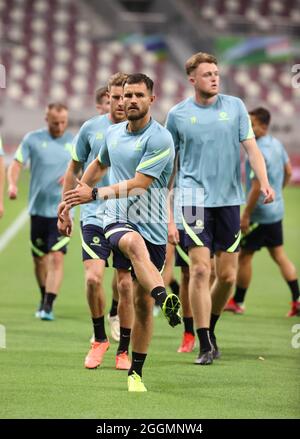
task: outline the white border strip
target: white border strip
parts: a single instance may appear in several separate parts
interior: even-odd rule
[[[27,210],[28,209],[24,209],[21,213],[11,225],[6,230],[1,236],[0,234],[0,252],[4,250],[4,249],[9,243],[16,235],[19,231],[25,224],[27,221],[29,217]]]

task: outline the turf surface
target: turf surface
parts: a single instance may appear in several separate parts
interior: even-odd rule
[[[291,345],[293,324],[300,323],[300,318],[285,319],[290,299],[289,291],[280,276],[277,268],[264,250],[257,254],[254,265],[254,275],[248,297],[246,315],[238,316],[227,313],[222,318],[217,328],[218,340],[223,357],[209,368],[193,365],[196,354],[176,354],[181,337],[182,328],[170,328],[162,316],[155,318],[155,330],[144,372],[144,381],[149,391],[145,394],[127,394],[127,372],[114,370],[114,358],[117,345],[113,342],[99,370],[84,370],[83,365],[91,334],[91,326],[85,298],[78,227],[70,245],[65,264],[65,277],[60,296],[55,304],[57,321],[53,322],[42,322],[33,317],[39,298],[33,274],[29,245],[29,229],[28,222],[0,255],[1,290],[0,303],[0,324],[5,325],[7,336],[7,348],[0,350],[0,418],[162,418],[299,418],[300,411],[299,372],[300,349],[293,349]],[[289,188],[285,192],[286,206],[285,235],[287,252],[300,271],[299,245],[300,235],[299,189]],[[13,203],[6,200],[5,216],[0,223],[0,235],[25,206],[28,177],[25,173],[21,180],[20,198]],[[110,303],[110,282],[112,272],[109,268],[106,276],[107,296]]]

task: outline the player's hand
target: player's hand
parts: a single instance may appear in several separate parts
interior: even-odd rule
[[[9,184],[8,191],[8,195],[11,200],[13,200],[17,198],[18,192],[18,187],[15,185],[11,184],[10,186]]]
[[[66,202],[64,201],[62,201],[58,206],[57,212],[59,220],[63,222],[65,218],[66,214],[67,216],[68,210],[66,208]]]
[[[244,234],[248,231],[250,224],[250,216],[245,212],[244,212],[241,218],[240,226],[241,228],[242,233]]]
[[[261,189],[260,189],[263,194],[265,198],[264,199],[264,204],[267,204],[273,202],[275,198],[275,192],[271,186],[269,185],[265,185],[267,186],[261,186]]]
[[[179,242],[179,233],[175,223],[174,222],[170,222],[168,226],[168,242],[173,245],[177,245]]]
[[[71,236],[73,229],[73,224],[72,220],[70,216],[68,216],[64,219],[58,218],[57,225],[58,231],[63,235],[69,237]]]
[[[78,184],[76,188],[72,190],[66,192],[64,196],[64,200],[66,203],[66,207],[69,209],[77,205],[86,203],[92,201],[92,188],[90,187],[85,183],[84,183],[77,179]]]

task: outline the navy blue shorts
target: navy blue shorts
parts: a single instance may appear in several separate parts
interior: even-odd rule
[[[83,261],[87,260],[96,259],[101,259],[105,261],[110,257],[111,249],[109,243],[105,237],[104,233],[102,228],[96,225],[90,224],[81,227],[82,254]]]
[[[208,247],[213,254],[218,251],[222,251],[230,253],[239,251],[239,244],[241,236],[240,225],[240,206],[223,206],[225,207],[208,208],[204,208],[204,219],[203,216],[203,208],[191,207],[183,207],[184,227],[185,231],[184,238],[184,246],[189,249],[196,246],[201,246]]]
[[[135,278],[135,274],[130,260],[123,254],[119,248],[118,244],[120,240],[126,233],[130,233],[134,231],[140,234],[137,228],[133,225],[129,223],[115,223],[106,227],[104,231],[105,235],[109,242],[113,252],[114,257],[113,260],[113,267],[118,269],[122,269],[131,270],[132,277]],[[166,245],[156,245],[150,242],[143,238],[149,253],[150,259],[157,269],[161,272],[164,266],[166,254]]]
[[[179,235],[179,243],[176,245],[175,250],[176,248],[175,255],[175,266],[180,267],[188,267],[189,263],[188,248],[185,247],[184,242],[184,238],[185,234],[184,230],[178,229]]]
[[[41,257],[50,252],[58,251],[66,254],[67,250],[67,245],[70,239],[69,237],[66,237],[60,234],[57,228],[57,223],[58,217],[50,218],[34,215],[31,218],[31,229],[30,233],[31,239],[31,245],[32,255],[36,257]]]
[[[251,223],[247,234],[243,235],[241,241],[241,248],[246,250],[257,251],[264,247],[269,247],[267,248],[275,247],[283,245],[283,236],[282,221],[279,221],[275,223],[263,224],[255,223]]]

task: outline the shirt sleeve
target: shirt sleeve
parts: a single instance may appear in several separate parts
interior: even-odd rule
[[[179,148],[180,143],[180,139],[175,120],[174,114],[171,112],[169,112],[167,116],[167,120],[166,121],[165,126],[171,134],[172,136],[176,152]]]
[[[107,144],[107,138],[105,137],[103,144],[99,151],[98,158],[99,162],[105,166],[109,167],[111,166],[109,154]]]
[[[15,152],[14,159],[16,160],[22,164],[26,164],[26,163],[30,157],[31,150],[30,143],[30,134],[27,134],[22,140],[20,144],[17,149],[16,154]]]
[[[289,162],[289,157],[285,148],[281,143],[282,151],[282,155],[283,163],[285,164]]]
[[[253,131],[250,117],[245,106],[243,102],[239,99],[238,101],[239,105],[239,138],[240,142],[250,139],[255,138],[255,136]]]
[[[163,131],[159,134],[153,135],[148,139],[144,154],[142,157],[140,162],[136,169],[137,172],[154,177],[155,178],[159,178],[165,168],[167,164],[170,160],[174,161],[174,143],[171,134],[167,130],[163,129]]]
[[[72,153],[71,155],[73,160],[78,162],[82,162],[82,163],[86,162],[90,153],[91,149],[90,142],[89,144],[88,134],[86,130],[86,127],[83,125],[78,132],[73,140],[72,145]]]

